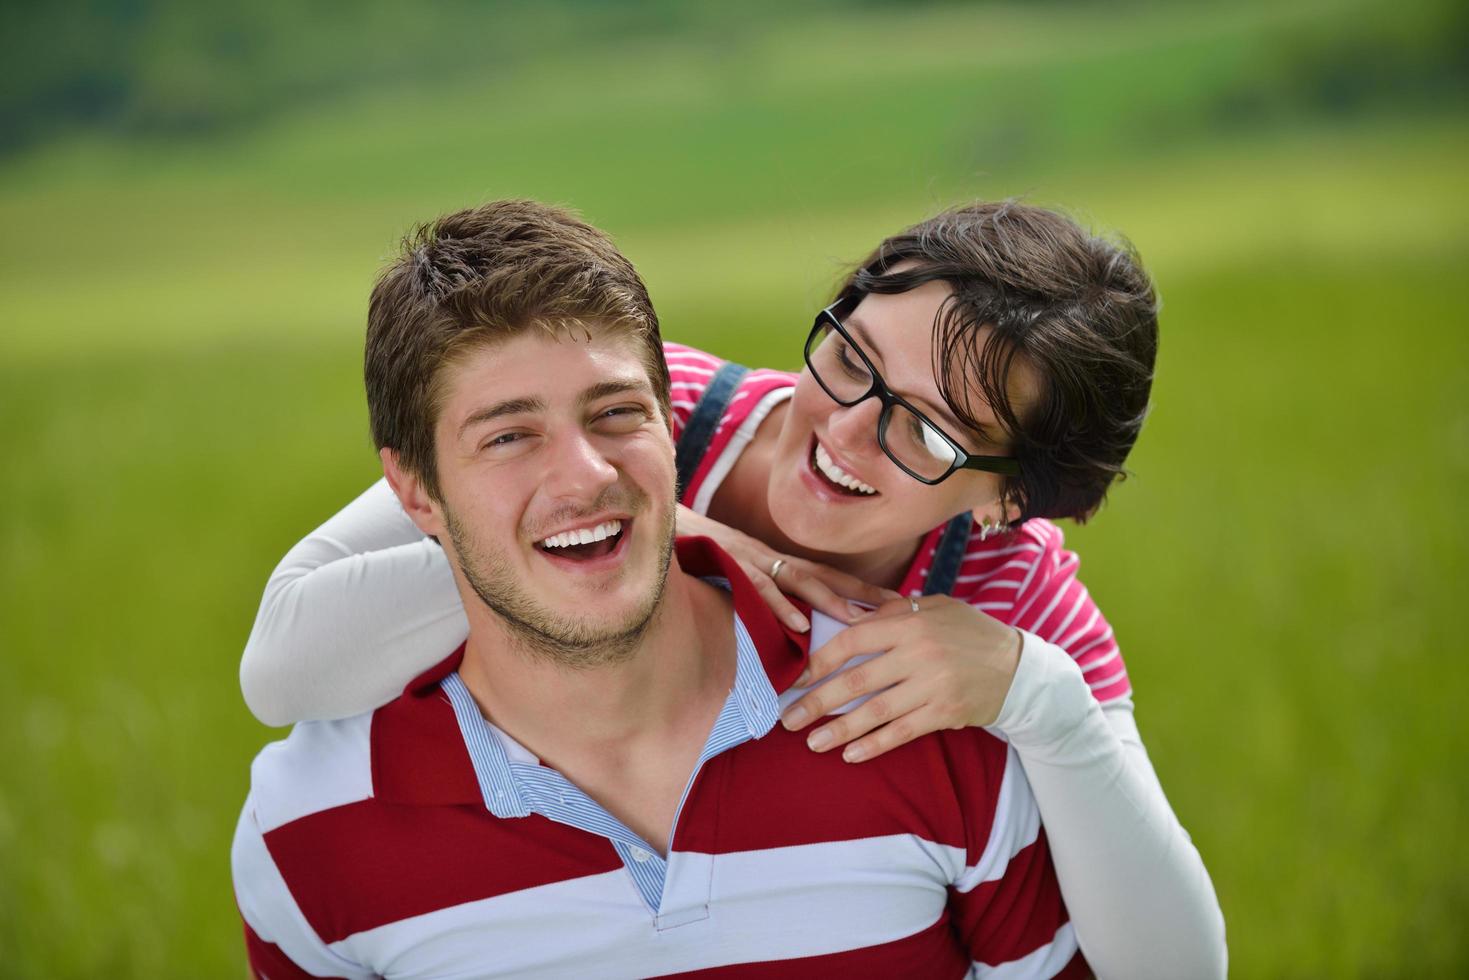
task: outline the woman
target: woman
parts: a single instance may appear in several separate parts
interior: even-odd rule
[[[1048,517],[1086,518],[1096,511],[1137,437],[1147,405],[1156,348],[1156,304],[1151,283],[1132,255],[1049,211],[1007,202],[948,211],[886,240],[852,274],[808,334],[802,375],[738,369],[686,347],[667,344],[681,484],[679,531],[712,536],[737,558],[776,611],[799,629],[809,624],[782,589],[851,625],[813,655],[808,687],[855,658],[881,652],[792,704],[783,720],[793,730],[825,718],[807,737],[816,752],[840,747],[847,762],[860,762],[930,730],[967,725],[992,725],[1016,747],[1041,809],[1062,888],[1085,956],[1099,976],[1204,977],[1224,974],[1223,923],[1206,870],[1161,793],[1133,721],[1130,686],[1110,630],[1075,577],[1076,562]],[[242,665],[242,685],[252,710],[266,723],[354,714],[386,701],[466,635],[464,615],[442,551],[421,537],[380,483],[294,548],[273,574]],[[872,613],[842,596],[881,605]]]

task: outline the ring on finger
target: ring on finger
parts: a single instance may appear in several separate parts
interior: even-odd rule
[[[909,598],[910,608],[913,613],[916,613],[920,611],[919,603],[917,599],[910,596]]]
[[[786,562],[784,558],[776,558],[773,563],[770,570],[769,575],[773,582],[776,579]]]

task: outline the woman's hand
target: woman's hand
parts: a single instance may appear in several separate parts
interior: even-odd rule
[[[907,597],[889,601],[835,637],[811,655],[808,671],[796,684],[804,687],[825,678],[854,656],[883,652],[811,691],[787,709],[781,721],[789,730],[797,730],[853,699],[873,693],[862,705],[811,732],[807,742],[815,752],[849,743],[842,755],[849,763],[870,759],[929,732],[993,723],[1008,693],[1018,664],[1022,641],[1019,631],[948,595],[921,598],[916,613]]]
[[[795,631],[806,632],[811,627],[807,619],[786,597],[786,593],[798,597],[813,607],[845,624],[871,611],[849,604],[850,598],[874,607],[898,595],[822,564],[784,554],[743,533],[680,505],[677,509],[677,534],[709,537],[735,559],[772,611]],[[771,576],[777,560],[781,562],[777,575]]]

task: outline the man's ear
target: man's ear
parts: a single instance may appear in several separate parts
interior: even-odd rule
[[[437,538],[442,535],[444,528],[442,514],[438,505],[428,493],[421,479],[414,473],[403,467],[395,450],[383,447],[379,453],[387,482],[398,498],[406,513],[424,534]]]

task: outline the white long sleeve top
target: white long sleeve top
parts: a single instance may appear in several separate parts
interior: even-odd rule
[[[1022,761],[1045,824],[1064,898],[1087,962],[1100,978],[1210,978],[1226,976],[1227,954],[1222,913],[1201,857],[1170,808],[1138,733],[1130,698],[1099,705],[1076,663],[1063,649],[1025,632],[1017,674],[992,730],[1011,741]],[[290,550],[271,576],[240,666],[245,703],[267,725],[351,716],[396,698],[410,679],[437,662],[468,636],[465,614],[444,552],[413,525],[384,481],[380,481]]]

